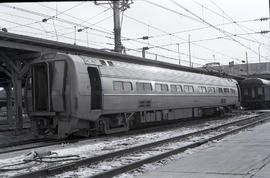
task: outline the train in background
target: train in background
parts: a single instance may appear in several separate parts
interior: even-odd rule
[[[144,124],[195,117],[201,117],[215,114],[226,108],[240,107],[240,90],[237,82],[233,79],[219,77],[146,65],[124,62],[106,58],[56,53],[54,54],[50,53],[39,58],[33,61],[31,69],[31,74],[27,79],[25,99],[28,113],[37,130],[40,135],[52,135],[58,138],[64,138],[74,134],[86,136],[102,133],[108,134],[126,131]]]
[[[248,78],[240,82],[241,90],[241,97],[242,95],[241,104],[242,106],[247,109],[269,109],[270,107],[270,81],[268,80],[263,79],[259,78]]]

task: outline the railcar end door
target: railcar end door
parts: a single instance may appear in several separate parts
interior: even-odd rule
[[[33,99],[34,105],[33,103],[34,109],[33,107],[34,111],[50,111],[50,96],[49,91],[50,93],[49,78],[49,64],[47,63],[39,63],[33,65],[33,76],[32,74],[33,80],[33,93],[34,101]]]
[[[53,111],[58,111],[58,112],[66,110],[65,109],[65,100],[64,95],[65,87],[66,69],[66,62],[61,60],[57,61],[54,61],[53,64],[53,76],[52,81],[51,94]]]

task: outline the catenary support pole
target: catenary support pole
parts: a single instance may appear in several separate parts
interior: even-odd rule
[[[115,49],[114,47],[115,52],[117,52],[121,53],[122,51],[121,34],[120,17],[119,0],[115,0],[114,2],[113,0],[113,8],[114,24],[114,37]]]
[[[188,40],[189,54],[189,66],[192,67],[191,60],[191,54],[190,41],[190,33],[188,36]]]

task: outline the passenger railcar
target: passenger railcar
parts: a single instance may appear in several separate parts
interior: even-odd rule
[[[242,98],[241,105],[246,108],[249,109],[258,109],[269,108],[270,106],[270,81],[264,79],[256,78],[250,78],[243,80],[240,85],[241,87]]]
[[[213,114],[222,108],[239,106],[239,91],[236,80],[213,76],[138,64],[124,62],[94,57],[65,54],[55,53],[57,54],[49,54],[35,60],[32,65],[31,74],[26,85],[27,106],[29,115],[35,124],[39,134],[52,134],[62,138],[69,136],[71,134],[88,135],[94,133],[104,133],[108,134],[118,132],[125,131],[144,123],[159,122],[183,118],[196,117]]]

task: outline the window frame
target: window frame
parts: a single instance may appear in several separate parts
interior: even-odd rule
[[[155,83],[155,91],[158,92],[162,92],[162,88],[160,83]],[[160,88],[159,89],[159,90],[156,89]]]
[[[123,88],[123,81],[113,81],[113,89],[114,91],[123,91],[125,89]],[[117,82],[118,84],[121,84],[121,89],[118,89],[116,87]],[[119,85],[120,86],[120,85]],[[120,88],[120,87],[119,88]]]
[[[145,92],[153,91],[153,88],[151,83],[149,82],[136,82],[136,91]],[[142,86],[142,90],[138,90],[138,85],[141,85]],[[147,86],[150,86],[150,91],[149,88],[145,87]]]
[[[187,93],[194,93],[195,92],[194,87],[193,85],[183,85],[184,87],[184,92]],[[187,87],[187,91],[186,89]]]
[[[207,87],[207,92],[210,93],[216,93],[215,87]]]
[[[263,87],[258,87],[257,89],[257,93],[259,96],[263,95]],[[260,88],[260,92],[259,94],[259,90]]]
[[[169,92],[169,88],[168,84],[162,83],[155,83],[155,91],[158,92]],[[160,88],[160,90],[157,90],[158,87],[157,86],[161,87]]]
[[[223,88],[219,87],[217,87],[217,92],[220,94],[224,94]]]
[[[113,90],[116,91],[133,91],[133,86],[131,81],[120,81],[117,80],[113,81]],[[119,89],[116,89],[116,83],[121,83],[121,90],[119,86]],[[130,90],[127,90],[127,87],[126,89],[125,84],[130,84]]]
[[[229,94],[230,93],[230,89],[228,88],[223,88],[224,95],[225,94]]]
[[[124,81],[123,82],[123,90],[126,91],[133,91],[133,89],[132,82]],[[130,90],[127,90],[127,87],[126,89],[125,84],[130,84]]]

